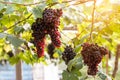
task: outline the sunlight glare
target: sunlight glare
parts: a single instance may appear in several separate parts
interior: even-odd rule
[[[110,0],[110,3],[116,3],[120,2],[120,0]]]
[[[97,0],[96,3],[97,7],[98,6],[104,1],[102,0]]]

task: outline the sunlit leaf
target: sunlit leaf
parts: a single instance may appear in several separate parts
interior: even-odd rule
[[[14,31],[16,34],[20,34],[19,33],[24,31],[24,28],[22,27],[14,27]]]
[[[83,67],[82,58],[80,57],[76,58],[75,58],[69,61],[68,66],[68,70],[71,71],[73,67],[79,69],[81,69]]]
[[[25,63],[28,63],[26,64],[31,63],[31,61],[29,57],[29,56],[26,55],[26,53],[19,53],[19,58],[20,56],[21,60],[25,61]]]
[[[58,0],[47,0],[46,3],[47,4],[50,6],[54,4],[52,3],[58,2]]]
[[[12,65],[17,64],[20,59],[18,56],[13,56],[15,57],[11,57],[9,60],[10,64]]]
[[[7,5],[6,12],[4,13],[8,14],[13,12],[14,11],[14,7],[11,5]]]
[[[62,3],[63,0],[57,0],[61,3]]]
[[[24,41],[12,35],[7,35],[7,40],[13,45],[15,46],[13,47],[17,47],[16,48],[20,46]]]
[[[69,61],[68,66],[68,70],[71,71],[73,67],[73,65],[74,67],[77,61],[76,59],[73,59]]]
[[[83,75],[82,74],[79,70],[79,69],[75,67],[75,68],[70,72],[74,75],[78,77]]]
[[[63,22],[63,18],[60,19],[60,24],[59,29],[62,30],[63,30],[64,26]]]
[[[0,38],[4,38],[8,35],[4,33],[0,33]]]
[[[0,3],[0,10],[4,9],[5,5],[5,4]]]
[[[77,45],[74,49],[74,50],[77,54],[79,52],[81,48],[81,44]]]
[[[36,19],[37,18],[42,18],[42,15],[44,8],[45,10],[46,4],[41,4],[43,5],[40,5],[34,8],[33,9],[32,11]]]
[[[2,18],[3,14],[4,13],[0,13],[0,18]]]

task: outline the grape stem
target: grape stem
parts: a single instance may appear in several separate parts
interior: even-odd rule
[[[30,6],[39,4],[45,2],[45,1],[38,2],[34,3],[24,4],[12,2],[6,1],[0,1],[0,3],[5,4],[13,4],[23,6]]]
[[[94,2],[92,14],[92,23],[90,35],[90,40],[92,40],[92,34],[94,26],[94,19],[95,15],[94,17],[95,12],[96,0],[94,0]]]
[[[74,4],[70,4],[73,5],[77,5],[85,3],[91,1],[95,1],[93,0],[86,0],[82,1],[78,0],[74,1],[75,0],[72,0],[68,1],[62,1],[62,3],[56,2],[52,3],[50,6],[50,7],[55,5],[58,4],[66,3],[75,2]],[[61,8],[63,8],[68,7],[71,5],[67,5],[67,6]]]
[[[32,16],[32,12],[30,15],[22,20],[19,21],[8,28],[7,29],[7,30],[10,29],[15,26],[28,19]]]
[[[38,5],[42,3],[45,3],[47,1],[42,1],[34,3],[28,3],[30,4],[26,3],[28,4],[23,4],[14,2],[4,1],[0,1],[0,3],[5,4],[12,4],[22,6],[27,6]],[[70,1],[62,1],[62,3],[66,3],[73,2],[73,0],[68,0]],[[59,2],[55,2],[50,5],[52,6],[57,4],[61,4]],[[88,0],[86,1],[81,1],[79,2],[83,3],[90,1],[94,1],[92,0]]]

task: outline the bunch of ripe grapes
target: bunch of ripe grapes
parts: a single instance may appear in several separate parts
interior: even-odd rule
[[[32,28],[31,28],[33,31],[32,35],[34,38],[35,45],[37,50],[37,53],[38,57],[44,56],[45,39],[45,37],[48,33],[50,35],[51,39],[52,42],[55,47],[60,47],[61,43],[60,38],[60,34],[58,30],[58,26],[60,25],[60,18],[62,15],[62,9],[55,9],[47,8],[43,11],[42,18],[37,18],[35,22],[32,24]]]
[[[51,42],[49,45],[48,43],[47,50],[49,55],[51,59],[54,59],[53,55],[54,53],[55,47]]]
[[[82,46],[83,48],[81,52],[84,62],[88,67],[88,72],[87,70],[88,75],[96,75],[97,71],[98,73],[98,68],[97,67],[98,65],[101,61],[104,55],[105,56],[107,53],[108,55],[108,50],[106,48],[98,46],[99,45],[95,44],[84,43]]]
[[[76,55],[76,54],[71,46],[66,46],[66,47],[63,53],[62,54],[62,58],[65,62],[67,65],[69,61],[73,59]]]

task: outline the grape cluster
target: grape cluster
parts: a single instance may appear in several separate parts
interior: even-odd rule
[[[46,8],[43,12],[43,18],[44,22],[48,23],[49,24],[50,22],[50,25],[58,27],[56,26],[58,26],[60,22],[59,17],[62,16],[62,9],[50,9]],[[52,23],[52,24],[51,25],[51,23]]]
[[[12,51],[8,51],[10,52],[7,52],[7,54],[10,58],[14,56],[14,55]]]
[[[55,31],[50,31],[49,34],[51,38],[51,40],[54,46],[59,47],[60,47],[61,43],[60,38],[60,34],[58,30],[53,30]]]
[[[58,30],[58,27],[60,23],[60,16],[62,16],[62,9],[55,9],[47,8],[43,11],[42,18],[37,18],[35,22],[32,24],[32,28],[31,28],[33,31],[32,36],[34,37],[34,41],[37,51],[38,57],[44,56],[45,39],[46,34],[49,34],[51,38],[51,40],[54,46],[56,47],[60,47],[61,43],[60,38],[60,34]]]
[[[72,47],[70,46],[66,46],[66,47],[63,53],[62,54],[62,59],[64,60],[67,65],[69,61],[73,59],[76,55],[76,53],[74,52]]]
[[[98,46],[99,45],[95,44],[84,43],[82,46],[83,48],[81,52],[84,62],[88,67],[88,72],[87,70],[88,75],[96,75],[97,71],[98,73],[98,68],[97,67],[98,65],[101,61],[104,55],[108,54],[108,50],[106,48]]]
[[[55,47],[51,42],[49,45],[48,43],[47,50],[49,55],[51,59],[55,58],[53,56],[55,48]]]
[[[51,38],[52,42],[53,43],[55,47],[60,47],[61,43],[60,38],[60,34],[58,30],[58,26],[60,25],[60,16],[62,16],[62,9],[48,9],[46,8],[43,12],[43,20],[46,24],[47,28],[46,29]]]

